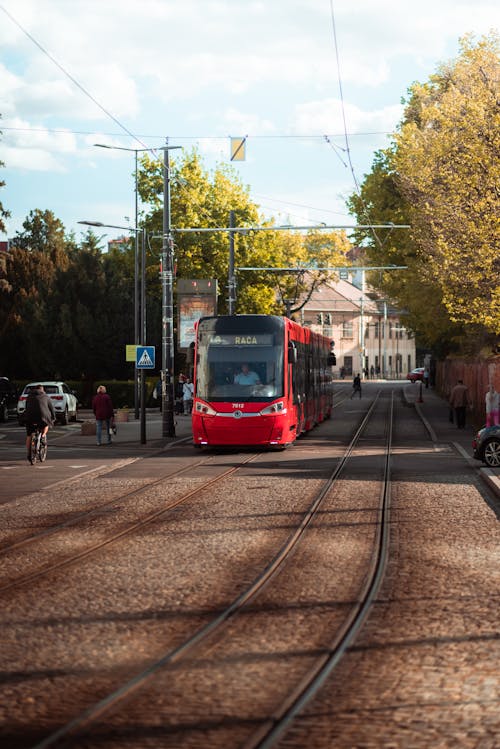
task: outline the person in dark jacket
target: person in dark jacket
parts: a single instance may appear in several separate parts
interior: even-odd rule
[[[359,398],[363,397],[362,396],[361,385],[361,379],[359,373],[354,377],[353,382],[353,388],[352,393],[350,397],[352,399],[355,394],[359,392]]]
[[[461,429],[465,428],[466,414],[466,409],[470,404],[467,385],[466,387],[461,379],[457,383],[453,388],[450,395],[449,402],[450,407],[454,409],[455,419],[457,428]]]
[[[24,419],[27,437],[26,436],[27,459],[31,462],[30,450],[31,442],[31,436],[37,427],[41,427],[41,438],[44,444],[47,444],[47,434],[49,427],[53,425],[56,417],[54,407],[51,399],[45,392],[42,385],[38,383],[29,393],[26,402],[26,406],[24,414]]]
[[[114,410],[111,398],[107,393],[105,385],[101,385],[97,388],[97,392],[92,401],[92,407],[96,420],[96,433],[97,445],[102,445],[102,435],[103,425],[105,425],[107,438],[107,444],[111,444],[111,421],[114,416]]]

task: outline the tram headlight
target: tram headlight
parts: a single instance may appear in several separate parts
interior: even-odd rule
[[[287,411],[284,407],[284,402],[277,402],[261,410],[260,413],[262,415],[271,415],[279,413],[284,413]]]
[[[199,402],[196,402],[195,411],[201,415],[206,416],[216,416],[217,412],[213,408],[207,404]]]

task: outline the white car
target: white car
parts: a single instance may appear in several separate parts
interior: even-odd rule
[[[19,398],[17,406],[18,421],[22,424],[26,405],[26,400],[30,391],[40,384],[42,385],[46,394],[50,397],[55,409],[56,419],[62,424],[66,425],[70,419],[76,422],[77,418],[77,398],[75,392],[71,390],[65,382],[51,381],[38,381],[26,385],[23,390]]]

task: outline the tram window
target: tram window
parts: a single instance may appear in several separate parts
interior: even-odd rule
[[[224,400],[237,398],[241,400],[264,400],[279,397],[283,392],[283,373],[282,358],[280,354],[281,349],[275,346],[255,347],[249,352],[248,347],[220,346],[211,346],[200,355],[197,373],[197,396],[209,400]],[[241,384],[235,379],[246,362],[260,381]]]

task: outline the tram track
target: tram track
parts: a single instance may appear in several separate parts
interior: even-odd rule
[[[194,470],[199,467],[208,465],[214,460],[212,456],[191,463],[184,467],[164,474],[158,478],[150,480],[138,487],[117,495],[90,508],[74,514],[68,519],[32,534],[18,536],[12,541],[0,544],[0,558],[21,549],[25,549],[34,544],[38,544],[57,534],[97,517],[111,510],[114,506],[142,495],[154,488]],[[18,588],[43,576],[85,558],[91,554],[133,532],[171,511],[198,492],[202,492],[218,480],[222,480],[239,468],[237,467],[224,472],[218,477],[205,483],[181,496],[160,510],[148,514],[141,520],[97,543],[85,550],[57,562],[52,562],[41,569],[20,577],[15,580],[4,583],[0,580],[0,594]],[[345,396],[334,400],[333,408],[338,407],[345,401]],[[256,458],[257,452],[253,457],[243,460],[241,466]]]
[[[0,583],[0,594],[17,589],[41,577],[73,564],[85,558],[129,534],[133,533],[164,516],[192,497],[207,490],[215,484],[223,480],[256,458],[259,453],[253,453],[243,459],[239,465],[233,466],[193,489],[186,491],[163,507],[147,514],[136,521],[78,552],[8,582]],[[68,520],[0,548],[0,555],[5,555],[34,544],[46,541],[52,536],[74,526],[80,522],[92,519],[125,500],[129,500],[146,493],[154,487],[158,487],[200,466],[207,466],[211,461],[206,459],[197,461],[176,471],[170,472],[139,487],[117,496],[77,515]]]
[[[378,530],[376,544],[376,552],[372,559],[372,564],[363,589],[360,594],[358,603],[353,607],[342,628],[336,633],[327,650],[304,676],[296,688],[266,722],[245,743],[242,749],[270,749],[287,729],[295,717],[315,695],[332,672],[360,630],[369,613],[380,587],[387,562],[389,541],[390,485],[390,459],[392,447],[393,417],[393,398],[391,404],[384,465],[384,475],[381,488]]]
[[[144,670],[37,744],[35,749],[47,749],[67,742],[96,726],[99,732],[99,720],[143,688],[160,672],[175,666],[207,645],[213,636],[220,637],[224,627],[251,604],[255,606],[255,599],[286,566],[313,520],[321,509],[323,502],[343,473],[366,431],[378,400],[377,395],[341,458],[335,466],[300,521],[270,562],[246,589],[206,624],[175,648],[163,654]],[[391,399],[389,420],[390,426],[386,432],[383,476],[378,513],[376,551],[373,556],[366,582],[349,615],[338,630],[327,648],[323,648],[321,655],[310,669],[298,682],[284,700],[247,740],[246,749],[271,746],[295,715],[319,688],[352,640],[365,618],[382,577],[387,547],[387,521],[389,498],[390,455],[392,434],[393,404]]]

